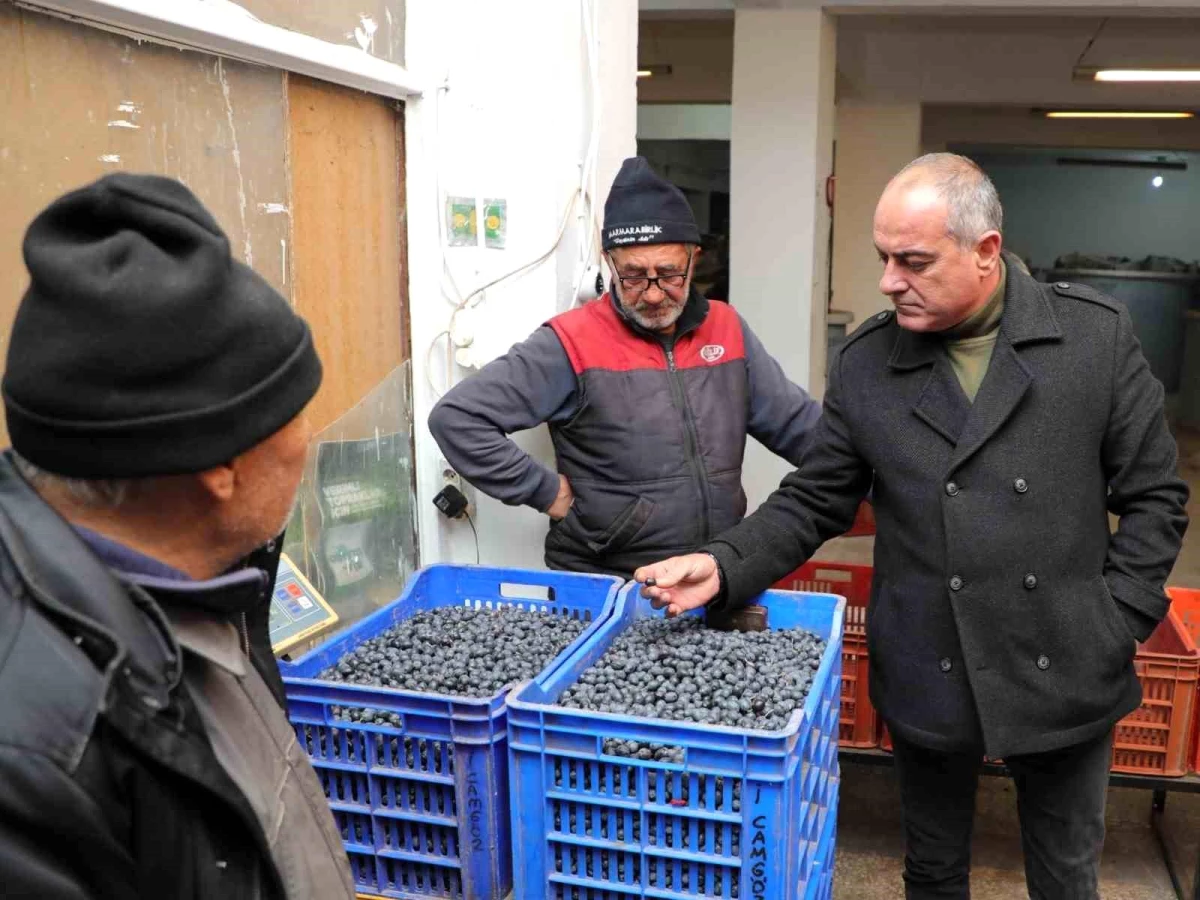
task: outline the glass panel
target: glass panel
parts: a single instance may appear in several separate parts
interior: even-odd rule
[[[400,596],[405,582],[418,566],[413,455],[411,362],[397,368],[354,408],[316,435],[310,448],[297,511],[288,529],[284,551],[339,615],[341,629]]]

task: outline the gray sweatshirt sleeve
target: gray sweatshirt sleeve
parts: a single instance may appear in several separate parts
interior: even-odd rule
[[[528,505],[542,513],[553,504],[559,489],[559,475],[521,450],[508,436],[546,422],[567,421],[579,406],[578,382],[566,352],[552,329],[544,325],[525,341],[451,389],[436,405],[429,416],[429,428],[446,459],[472,486],[509,505]]]
[[[748,430],[753,437],[778,456],[797,466],[821,413],[821,404],[812,398],[801,388],[790,381],[780,365],[768,352],[743,319],[742,326],[750,388]]]

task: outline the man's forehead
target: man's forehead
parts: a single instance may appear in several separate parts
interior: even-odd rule
[[[874,220],[873,239],[878,250],[892,255],[933,256],[943,249],[948,236],[945,212],[937,209],[914,210],[910,209],[885,209],[882,205]]]
[[[656,244],[647,246],[615,248],[610,253],[616,265],[623,268],[627,267],[646,268],[668,265],[684,266],[687,262],[689,247],[684,244]]]

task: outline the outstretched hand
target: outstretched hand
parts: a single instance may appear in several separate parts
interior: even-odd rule
[[[634,574],[634,579],[643,585],[641,594],[650,599],[654,609],[666,609],[667,617],[675,617],[687,611],[703,607],[717,595],[720,589],[720,577],[716,561],[709,554],[700,553],[675,557],[640,568]]]

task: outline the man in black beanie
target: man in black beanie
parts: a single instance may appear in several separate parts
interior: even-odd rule
[[[184,185],[161,177],[115,174],[56,200],[32,222],[23,245],[31,280],[13,325],[2,388],[12,450],[0,457],[0,890],[5,897],[123,900],[158,898],[262,897],[283,900],[354,897],[348,864],[322,789],[284,714],[282,686],[268,640],[268,606],[283,531],[301,478],[310,433],[304,412],[323,374],[308,326],[263,279],[231,258],[227,236]]]
[[[614,280],[609,294],[553,319],[521,344],[448,392],[431,413],[429,427],[447,459],[473,486],[510,505],[528,505],[551,518],[544,559],[550,568],[624,575],[664,555],[694,549],[742,519],[747,505],[740,477],[747,434],[796,465],[821,407],[786,376],[739,315],[728,304],[711,304],[690,287],[701,236],[686,198],[677,187],[654,173],[645,159],[636,157],[624,161],[606,200],[603,245]],[[515,445],[508,435],[548,422],[556,451],[557,471],[546,468]]]

